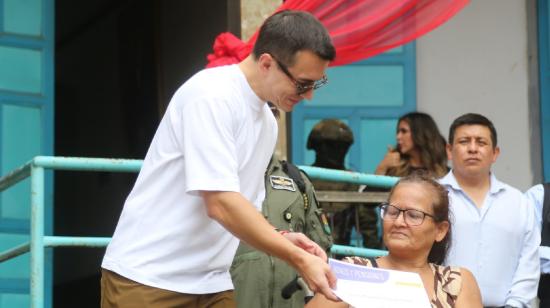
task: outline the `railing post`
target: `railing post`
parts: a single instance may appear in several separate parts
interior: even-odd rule
[[[44,198],[44,168],[32,164],[31,169],[31,203],[30,244],[30,286],[31,308],[44,308]]]

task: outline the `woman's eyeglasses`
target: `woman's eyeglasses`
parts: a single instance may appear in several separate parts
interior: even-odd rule
[[[419,210],[413,209],[401,209],[395,206],[388,203],[382,203],[380,207],[381,209],[381,215],[382,219],[387,220],[396,220],[403,211],[403,215],[405,223],[411,226],[417,226],[422,224],[426,216],[428,216],[435,220],[435,217],[432,215]]]
[[[329,82],[326,76],[324,76],[320,79],[315,81],[301,82],[295,79],[289,71],[287,67],[276,58],[272,54],[271,56],[275,61],[281,70],[294,84],[296,88],[297,95],[301,95],[311,90],[315,90],[323,86]]]

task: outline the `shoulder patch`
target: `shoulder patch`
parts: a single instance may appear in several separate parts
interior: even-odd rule
[[[296,191],[295,183],[294,183],[293,179],[287,177],[271,175],[270,178],[270,183],[272,188],[277,190],[281,190]]]

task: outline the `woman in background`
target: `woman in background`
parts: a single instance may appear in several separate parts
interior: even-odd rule
[[[375,173],[379,175],[386,175],[403,177],[419,170],[424,171],[436,178],[444,176],[448,171],[446,150],[445,149],[446,143],[444,137],[441,135],[435,122],[431,116],[425,113],[417,112],[412,112],[406,114],[400,118],[398,122],[396,139],[397,143],[396,148],[390,147],[385,156],[376,169]]]

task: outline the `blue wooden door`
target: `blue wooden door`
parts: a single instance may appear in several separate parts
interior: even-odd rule
[[[0,174],[4,175],[11,170],[27,162],[36,155],[51,155],[53,151],[53,39],[53,0],[0,0]],[[0,247],[2,251],[29,240],[29,229],[30,181],[28,179],[0,194]],[[29,253],[0,264],[0,307],[29,307]],[[49,260],[46,270],[47,286],[45,303],[51,306],[51,254],[47,254]],[[51,197],[52,187],[51,174],[48,173],[46,191],[48,198],[45,203],[51,206]],[[45,210],[51,214],[51,207]],[[50,229],[52,224],[47,224]]]
[[[543,162],[543,170],[544,180],[549,183],[550,179],[550,5],[548,0],[538,0],[538,12],[539,60],[540,70],[539,68],[541,117],[542,154]]]
[[[307,138],[311,129],[319,120],[327,118],[337,118],[343,120],[353,130],[355,141],[350,150],[346,159],[346,168],[356,171],[373,173],[377,165],[386,153],[387,145],[395,145],[395,130],[397,119],[405,113],[416,110],[416,73],[415,44],[411,43],[402,47],[397,48],[373,58],[348,65],[328,69],[329,84],[315,92],[313,100],[304,102],[296,107],[291,116],[291,145],[292,161],[297,164],[311,165],[315,158],[315,153],[311,150],[306,150]]]

